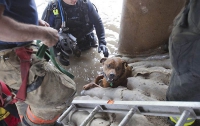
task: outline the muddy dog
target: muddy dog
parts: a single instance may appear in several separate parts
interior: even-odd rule
[[[111,58],[103,58],[100,60],[100,64],[101,62],[103,66],[103,72],[102,74],[97,76],[94,82],[89,83],[84,86],[83,87],[84,90],[89,90],[87,89],[93,88],[98,86],[99,87],[104,87],[102,88],[110,87],[114,88],[120,86],[127,86],[127,78],[130,77],[131,77],[132,71],[132,67],[128,66],[127,62],[118,57],[113,57]]]

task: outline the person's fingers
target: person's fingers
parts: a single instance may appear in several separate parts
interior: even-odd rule
[[[39,25],[41,26],[45,26],[45,22],[43,20],[39,20]]]
[[[101,51],[101,47],[99,45],[98,49],[98,53],[102,52]]]
[[[45,27],[46,31],[44,34],[45,34],[44,37],[44,39],[42,40],[44,44],[48,46],[48,47],[52,47],[53,46],[58,42],[59,38],[59,36],[57,30],[54,29],[50,27]]]
[[[102,45],[98,47],[98,53],[100,53],[102,51],[104,55],[104,57],[108,57],[109,54],[108,51],[107,47],[104,45]]]
[[[108,57],[109,53],[108,54],[108,49],[105,47],[103,54],[104,54],[104,57]]]
[[[45,21],[45,26],[48,27],[50,27],[50,25],[46,22]]]
[[[39,25],[42,26],[50,27],[50,25],[45,21],[40,19],[39,21]]]
[[[104,54],[105,51],[105,46],[102,46],[102,50]]]

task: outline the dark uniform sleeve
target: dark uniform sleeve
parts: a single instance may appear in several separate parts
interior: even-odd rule
[[[103,44],[106,45],[105,37],[105,33],[103,24],[101,19],[98,13],[91,2],[89,1],[91,0],[88,0],[88,4],[89,12],[88,10],[90,22],[91,21],[94,25],[97,35],[99,42],[99,44]]]
[[[0,0],[0,5],[4,5],[6,9],[9,9],[10,5],[9,1],[4,0]]]
[[[47,6],[43,12],[42,17],[41,19],[47,22],[47,14],[48,4]]]
[[[49,2],[42,15],[42,20],[47,21],[45,22],[49,23],[50,27],[54,27],[53,28],[55,27],[54,21],[55,23],[55,19],[53,14],[53,10],[50,8],[51,2]]]

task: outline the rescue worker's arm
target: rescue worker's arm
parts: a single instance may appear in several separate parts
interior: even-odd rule
[[[57,30],[54,29],[49,27],[45,27],[28,24],[20,23],[14,20],[13,19],[3,15],[4,10],[4,6],[2,5],[0,5],[0,39],[1,41],[10,42],[24,42],[36,40],[40,40],[46,45],[49,47],[53,46],[54,45],[58,42],[58,38],[59,39]]]
[[[50,27],[50,25],[45,21],[40,19],[38,22],[39,26],[43,26]]]
[[[90,1],[88,0],[88,5],[89,9],[88,13],[89,11],[89,18],[90,20],[94,25],[97,35],[99,42],[104,44],[106,45],[105,37],[105,33],[103,24],[101,19],[99,15],[95,9]]]
[[[92,3],[88,0],[89,14],[90,21],[93,23],[96,31],[99,42],[99,50],[98,50],[99,52],[103,51],[104,57],[108,57],[109,53],[108,54],[108,50],[106,46],[105,35],[104,27],[101,19],[99,15],[95,9]]]

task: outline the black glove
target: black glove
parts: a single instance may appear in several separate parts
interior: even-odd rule
[[[108,50],[106,46],[107,45],[101,44],[100,44],[98,48],[98,52],[99,54],[102,50],[103,51],[104,57],[108,57],[109,55]]]

